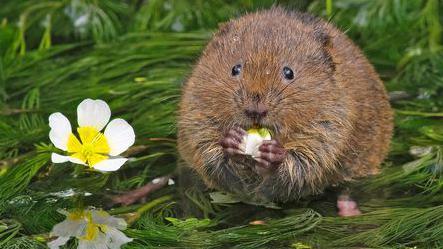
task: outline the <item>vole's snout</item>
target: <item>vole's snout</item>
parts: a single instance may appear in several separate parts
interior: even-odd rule
[[[244,111],[245,115],[249,118],[253,119],[254,121],[258,121],[265,117],[267,115],[268,111],[267,107],[263,104],[259,102],[258,103],[256,102],[257,103],[252,103],[247,106],[246,107]]]

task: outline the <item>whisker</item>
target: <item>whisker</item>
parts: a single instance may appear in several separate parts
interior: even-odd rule
[[[298,78],[295,78],[287,84],[279,93],[278,91],[277,97],[281,96],[281,95],[289,86],[295,82]]]

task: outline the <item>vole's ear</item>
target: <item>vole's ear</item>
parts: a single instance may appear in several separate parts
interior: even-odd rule
[[[204,50],[206,51],[210,48],[212,48],[218,50],[219,50],[222,45],[226,42],[226,35],[231,31],[233,24],[230,22],[226,22],[222,23],[219,23],[218,26],[219,28],[212,36],[213,39],[209,42],[207,48],[209,48]]]
[[[336,68],[336,63],[335,63],[333,58],[331,55],[331,50],[333,46],[332,37],[322,29],[321,28],[318,28],[314,29],[314,36],[316,40],[317,41],[322,45],[324,53],[324,62],[329,66],[333,73],[334,72]]]
[[[315,29],[314,30],[314,35],[315,39],[323,45],[323,47],[328,48],[326,49],[332,48],[332,40],[330,36],[322,29],[321,28],[317,28]]]
[[[232,27],[232,23],[230,22],[222,22],[224,23],[219,23],[218,25],[218,29],[217,34],[222,35],[226,34],[230,31]]]

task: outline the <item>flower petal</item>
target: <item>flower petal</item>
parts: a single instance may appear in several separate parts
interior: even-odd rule
[[[58,148],[66,151],[67,149],[67,144],[69,136],[72,132],[72,129],[69,121],[62,113],[56,112],[58,113],[54,113],[49,116],[49,125],[51,129],[49,135],[49,137],[52,143]]]
[[[58,238],[48,243],[47,242],[47,246],[51,249],[59,249],[60,246],[65,245],[70,238],[71,237],[58,237]]]
[[[84,165],[88,165],[85,163],[81,160],[77,158],[73,157],[69,157],[69,161],[73,163]]]
[[[69,237],[73,236],[71,237],[81,236],[87,224],[86,220],[82,219],[80,220],[73,220],[65,219],[65,220],[57,224],[53,227],[51,232],[51,236]]]
[[[122,232],[113,227],[108,227],[106,234],[108,245],[109,248],[112,249],[119,249],[122,245],[132,241],[133,239],[128,237]]]
[[[127,228],[127,224],[125,220],[121,218],[117,218],[110,215],[106,212],[101,210],[92,210],[91,212],[92,220],[94,223],[99,224],[104,224],[108,226],[116,228],[120,230],[123,230]]]
[[[112,156],[116,156],[122,153],[127,150],[130,146],[134,144],[135,140],[135,134],[133,128],[125,120],[117,118],[111,121],[107,126],[104,132],[106,138],[110,148],[109,154]]]
[[[52,153],[51,155],[51,159],[53,163],[63,163],[68,161],[74,163],[79,164],[86,165],[83,161],[79,159],[74,157],[61,155],[56,153]]]
[[[69,157],[68,156],[64,156],[56,153],[52,153],[51,156],[51,161],[54,163],[63,163],[69,161]]]
[[[85,240],[81,238],[79,238],[78,245],[77,249],[108,249],[107,242],[107,237],[101,232],[99,232],[96,237],[92,240]]]
[[[128,159],[126,158],[117,158],[113,159],[109,159],[101,161],[93,165],[93,168],[102,171],[115,171],[119,169]]]
[[[78,123],[80,127],[89,126],[95,127],[98,131],[102,130],[109,121],[111,113],[110,109],[107,103],[102,100],[84,99],[79,105],[77,109]]]

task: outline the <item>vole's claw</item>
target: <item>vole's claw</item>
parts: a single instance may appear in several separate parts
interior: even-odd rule
[[[240,127],[236,126],[234,127],[229,131],[234,131],[239,134],[240,134],[242,138],[244,136],[247,135],[247,132],[243,129]]]
[[[286,156],[287,152],[286,150],[278,141],[274,140],[263,141],[262,145],[260,145],[259,150],[259,158],[265,160],[271,164],[278,164],[282,163]]]
[[[256,169],[259,174],[264,175],[268,174],[283,162],[286,156],[287,152],[285,148],[276,140],[270,140],[268,141],[264,141],[262,145],[260,145],[259,150],[259,155],[255,159],[258,163]]]
[[[243,140],[245,135],[247,134],[246,131],[239,127],[234,127],[227,132],[225,136],[221,139],[220,144],[223,148],[225,152],[231,155],[242,154],[244,154],[241,147],[241,144]]]

